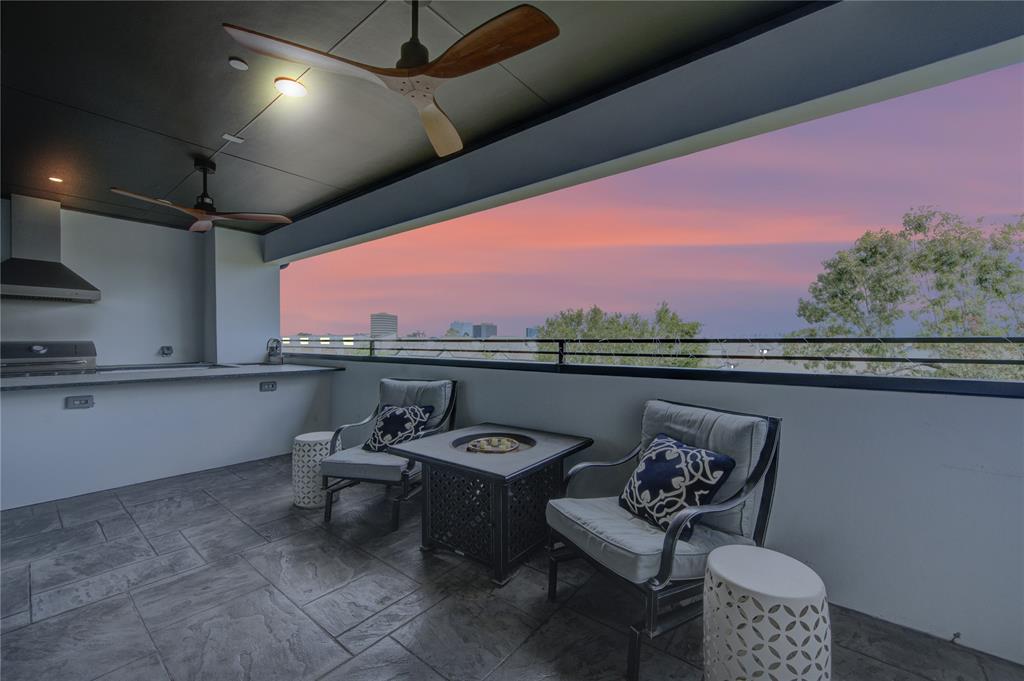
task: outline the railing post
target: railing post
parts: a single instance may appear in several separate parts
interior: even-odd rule
[[[369,356],[372,357],[375,355],[375,340],[370,338],[369,343]]]
[[[564,365],[565,361],[565,343],[564,339],[559,339],[557,342],[558,352],[557,359],[557,363],[559,366]]]

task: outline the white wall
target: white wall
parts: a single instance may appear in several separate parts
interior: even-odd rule
[[[203,356],[203,236],[164,227],[61,209],[62,259],[65,264],[101,290],[102,299],[94,304],[8,299],[0,300],[0,329],[4,340],[92,340],[96,342],[99,364],[117,364],[200,361]],[[4,199],[0,214],[4,222],[4,257],[8,254],[10,202]],[[173,345],[174,357],[163,359],[157,354],[160,345]]]
[[[92,304],[23,300],[4,298],[0,304],[0,331],[4,340],[92,340],[97,344],[98,364],[139,364],[207,361],[225,363],[259,362],[264,359],[267,339],[279,336],[279,266],[263,263],[260,236],[219,227],[204,235],[149,224],[61,209],[62,261],[102,291],[100,301]],[[4,259],[9,255],[10,200],[3,200],[0,215],[3,226],[0,245]],[[157,354],[161,345],[174,346],[174,356],[165,359]]]
[[[111,385],[58,389],[40,389],[3,392],[1,416],[0,500],[6,509],[290,452],[294,435],[329,427],[332,373],[271,376],[278,384],[276,392],[259,392],[260,377]],[[95,407],[85,410],[65,410],[62,403],[67,395],[94,394]]]
[[[375,399],[379,377],[448,377],[460,380],[458,424],[494,421],[591,436],[597,443],[574,460],[609,459],[623,455],[638,439],[642,405],[646,399],[659,398],[783,417],[781,463],[767,545],[808,563],[821,574],[834,603],[948,639],[960,631],[962,644],[1024,663],[1024,401],[1010,399],[622,377],[591,376],[345,361],[346,372],[335,375],[334,423],[350,422],[369,413]]]
[[[280,316],[280,269],[278,265],[263,263],[260,236],[222,228],[217,228],[208,234],[205,249],[207,264],[206,282],[212,293],[207,299],[204,314],[208,322],[205,346],[207,360],[223,363],[258,362],[265,358],[267,339],[280,336],[279,320]]]

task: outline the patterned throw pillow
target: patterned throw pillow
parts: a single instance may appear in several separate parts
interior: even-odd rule
[[[365,450],[376,452],[385,452],[388,446],[397,444],[413,439],[418,436],[433,412],[433,407],[412,405],[403,407],[386,405],[381,408],[376,420],[372,434],[363,446]]]
[[[658,434],[641,454],[636,468],[628,481],[619,499],[620,506],[663,530],[667,530],[674,515],[683,508],[710,503],[735,466],[735,462],[731,457],[704,449],[694,448],[664,434]],[[692,523],[680,536],[685,541],[689,540],[692,529]]]

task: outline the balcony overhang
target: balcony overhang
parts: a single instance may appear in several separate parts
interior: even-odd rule
[[[285,262],[404,231],[573,185],[941,84],[1024,60],[1024,15],[1016,2],[841,2],[803,14],[739,42],[696,57],[686,63],[433,166],[344,200],[264,236],[264,260]]]

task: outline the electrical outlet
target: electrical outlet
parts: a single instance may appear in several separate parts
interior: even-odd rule
[[[88,409],[94,407],[94,397],[91,395],[82,395],[80,396],[69,396],[65,398],[64,404],[66,409]]]
[[[271,392],[276,391],[277,387],[277,381],[264,381],[260,383],[259,388],[260,392]]]

